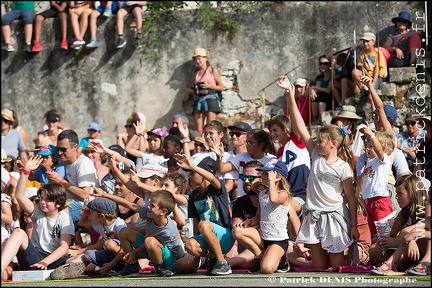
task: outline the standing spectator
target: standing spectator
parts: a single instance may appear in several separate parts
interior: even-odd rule
[[[392,21],[395,25],[395,32],[387,37],[383,45],[386,53],[389,58],[388,61],[389,67],[405,67],[410,66],[416,63],[416,51],[422,47],[421,37],[419,32],[415,30],[409,30],[412,26],[412,21],[411,14],[405,11],[401,11],[397,17],[392,18]]]
[[[308,84],[307,80],[302,78],[298,78],[294,83],[295,87],[295,97],[297,106],[302,116],[305,123],[310,123],[309,114],[310,116],[309,108],[310,110],[310,99],[308,89]],[[284,114],[285,115],[289,116],[288,111],[286,106],[285,105]]]
[[[43,22],[48,18],[58,18],[60,23],[60,27],[62,39],[60,47],[63,50],[68,50],[67,34],[67,30],[68,6],[69,1],[50,1],[50,8],[36,15],[34,26],[34,40],[32,50],[32,52],[39,52],[43,49],[40,43],[40,37],[42,29]]]
[[[221,99],[219,97],[218,92],[224,91],[224,87],[221,78],[220,72],[215,68],[210,66],[210,64],[206,50],[202,48],[196,48],[192,57],[195,64],[195,68],[191,75],[189,83],[189,95],[194,96],[194,114],[196,129],[201,136],[203,132],[203,127],[205,123],[216,119],[216,115],[221,112],[220,103]]]
[[[78,153],[78,145],[79,139],[77,133],[72,130],[66,130],[58,135],[57,147],[60,160],[65,163],[66,173],[66,177],[64,180],[57,172],[47,172],[49,181],[61,184],[67,190],[66,193],[68,199],[75,200],[70,204],[68,206],[70,214],[75,224],[80,220],[81,212],[85,200],[88,200],[90,193],[91,185],[95,185],[98,181],[95,167],[91,159],[82,154]]]
[[[86,33],[88,25],[88,19],[90,15],[94,9],[94,1],[70,1],[70,20],[72,28],[75,38],[72,47],[76,49],[81,49],[85,44],[84,37]]]
[[[89,146],[90,139],[91,140],[101,140],[100,136],[101,132],[101,126],[99,123],[99,122],[94,121],[96,122],[90,122],[89,127],[88,125],[87,132],[88,136],[81,139],[79,143],[78,152],[81,153],[84,148]]]
[[[35,1],[12,1],[12,10],[8,12],[1,17],[2,33],[5,44],[1,49],[14,53],[15,49],[11,41],[11,24],[16,20],[21,19],[24,26],[24,42],[25,40],[24,52],[31,53],[32,51],[31,43],[33,30],[33,24],[35,17]]]
[[[57,138],[58,136],[62,131],[68,129],[63,126],[61,122],[62,118],[61,113],[58,109],[54,108],[49,110],[44,114],[45,120],[46,126],[47,124],[47,129],[43,131],[43,135],[44,137],[48,137],[53,145],[56,146],[57,142]]]
[[[14,167],[15,161],[19,158],[25,163],[28,158],[28,153],[27,148],[24,144],[21,133],[14,129],[13,128],[13,112],[7,108],[3,108],[1,112],[2,120],[1,134],[2,136],[1,143],[2,149],[4,149],[9,157],[12,159],[11,167]]]
[[[413,113],[407,113],[405,119],[406,130],[396,135],[398,144],[398,149],[402,150],[408,163],[410,171],[413,171],[414,167],[414,164],[416,156],[416,150],[421,141],[426,138],[426,133],[424,129],[419,129],[418,124],[415,117]]]
[[[126,41],[124,35],[124,21],[127,14],[132,13],[135,17],[137,33],[135,37],[135,44],[137,48],[141,47],[141,43],[142,35],[141,37],[142,29],[142,16],[143,6],[147,6],[147,1],[120,1],[119,8],[117,14],[116,21],[118,37],[116,44],[116,48],[118,49],[122,48],[126,45]]]
[[[39,204],[34,203],[25,195],[26,185],[29,173],[28,172],[36,168],[42,160],[39,156],[34,156],[29,159],[21,173],[16,189],[16,198],[21,208],[26,213],[31,216],[32,222],[34,226],[30,239],[23,229],[14,229],[1,254],[1,272],[3,276],[5,267],[11,262],[14,256],[17,256],[21,270],[39,269],[43,270],[56,268],[65,263],[68,249],[72,242],[72,237],[74,233],[72,219],[68,214],[62,211],[66,205],[66,191],[61,185],[54,183],[46,185],[38,190],[37,195],[40,197]]]
[[[90,41],[86,46],[87,49],[94,49],[99,47],[100,45],[99,41],[97,39],[97,22],[98,18],[102,15],[107,18],[111,17],[112,14],[116,14],[118,9],[119,3],[119,1],[100,1],[100,6],[94,9],[92,13],[90,15],[90,34],[91,38]]]
[[[295,242],[308,243],[312,256],[312,262],[315,268],[321,269],[336,268],[337,266],[346,265],[346,261],[344,257],[344,251],[359,239],[359,232],[357,228],[357,210],[358,204],[354,194],[352,164],[352,154],[350,150],[350,143],[347,131],[341,127],[334,125],[325,125],[319,129],[317,142],[313,140],[306,127],[295,102],[294,93],[294,86],[286,76],[281,76],[276,84],[280,87],[284,88],[290,96],[289,106],[293,130],[297,132],[311,155],[312,162],[307,186],[306,205],[307,213],[304,217]],[[325,231],[333,231],[328,233]]]

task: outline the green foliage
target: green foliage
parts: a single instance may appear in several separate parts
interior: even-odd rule
[[[219,17],[221,18],[217,18],[215,24],[216,22],[215,28],[216,28],[218,32],[228,32],[230,38],[232,41],[235,37],[238,31],[238,27],[236,23],[233,21],[225,17]]]
[[[201,22],[204,28],[209,27],[214,25],[214,23],[213,19],[215,18],[216,14],[216,13],[213,8],[211,2],[205,2],[199,1],[201,2],[197,2],[198,17],[198,21]]]

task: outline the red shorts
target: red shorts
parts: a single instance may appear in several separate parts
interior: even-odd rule
[[[376,197],[365,200],[367,216],[368,223],[369,227],[372,237],[376,234],[377,234],[377,232],[374,221],[377,221],[382,219],[389,215],[389,214],[393,212],[393,210],[390,197]]]

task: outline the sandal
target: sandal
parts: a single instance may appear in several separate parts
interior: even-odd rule
[[[386,272],[393,271],[394,271],[394,269],[393,265],[389,262],[385,261],[386,262],[383,262],[381,266],[377,268],[376,267],[370,271],[371,274],[376,275],[383,276]]]
[[[406,272],[409,275],[422,276],[426,276],[431,274],[431,264],[423,261],[418,264],[419,265],[421,265],[421,267],[417,267],[417,266],[409,268]]]
[[[370,259],[370,258],[369,254],[367,250],[363,245],[362,243],[357,243],[359,254],[359,258],[360,262],[359,265],[365,266],[369,263]]]

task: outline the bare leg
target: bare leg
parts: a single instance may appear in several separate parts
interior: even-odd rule
[[[194,111],[194,116],[195,120],[196,128],[200,136],[203,132],[204,120],[204,114],[202,112]]]
[[[36,42],[40,42],[40,38],[42,27],[42,25],[45,19],[42,15],[37,15],[35,19],[34,30],[34,41]]]

